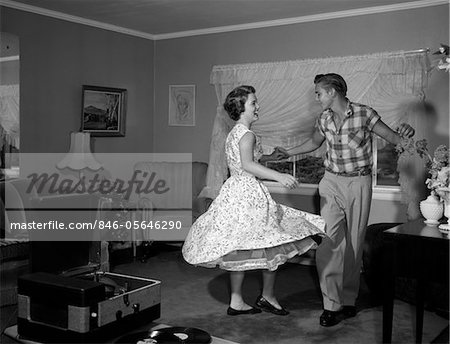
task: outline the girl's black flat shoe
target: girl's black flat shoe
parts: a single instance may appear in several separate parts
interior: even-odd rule
[[[228,315],[232,316],[250,314],[254,314],[261,313],[261,310],[257,308],[253,308],[246,310],[237,310],[230,307],[228,307],[227,312]]]
[[[276,315],[279,315],[284,316],[290,314],[287,310],[283,308],[279,309],[275,307],[261,295],[257,298],[256,302],[256,306],[263,311],[272,313]]]

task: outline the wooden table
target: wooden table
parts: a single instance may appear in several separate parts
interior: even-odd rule
[[[444,284],[448,290],[449,282],[449,249],[450,241],[448,235],[442,234],[437,227],[428,226],[420,219],[415,221],[409,222],[387,230],[383,232],[383,265],[385,274],[384,279],[383,312],[383,343],[391,343],[392,337],[393,303],[395,288],[395,278],[399,276],[417,279],[416,300],[416,343],[421,343],[423,327],[424,300],[428,282],[436,282]]]

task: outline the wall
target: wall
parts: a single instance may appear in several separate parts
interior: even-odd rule
[[[4,7],[0,7],[1,13],[1,31],[17,35],[20,41],[21,133],[21,152],[68,152],[70,142],[69,133],[80,129],[82,84],[123,88],[128,89],[126,137],[96,138],[92,139],[95,152],[153,152],[153,69],[154,43],[148,40],[60,20]]]
[[[388,51],[411,50],[428,47],[436,50],[441,42],[449,42],[448,26],[448,5],[443,5],[418,9],[321,21],[284,26],[156,41],[155,74],[155,91],[154,146],[156,152],[192,152],[195,160],[208,162],[210,137],[216,110],[217,102],[213,86],[209,84],[209,76],[213,65],[292,60],[319,57],[357,55]],[[197,85],[196,110],[196,127],[169,127],[167,122],[168,104],[168,88],[169,84],[193,84]],[[436,127],[440,134],[441,143],[448,142],[449,113],[448,96],[448,73],[433,73],[428,93],[426,98],[435,104],[439,117]],[[431,138],[431,147],[436,146],[435,138]]]

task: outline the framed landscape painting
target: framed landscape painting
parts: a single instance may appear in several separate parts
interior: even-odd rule
[[[82,102],[82,118],[81,131],[91,133],[91,136],[125,136],[126,98],[127,91],[124,89],[93,86],[83,85]]]

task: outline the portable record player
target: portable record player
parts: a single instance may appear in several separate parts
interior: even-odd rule
[[[128,331],[150,322],[160,317],[160,281],[133,276],[103,272],[95,272],[73,277],[69,277],[43,272],[38,272],[19,277],[18,283],[18,333],[21,337],[41,342],[64,343],[82,343],[105,342],[110,338],[116,337]]]

